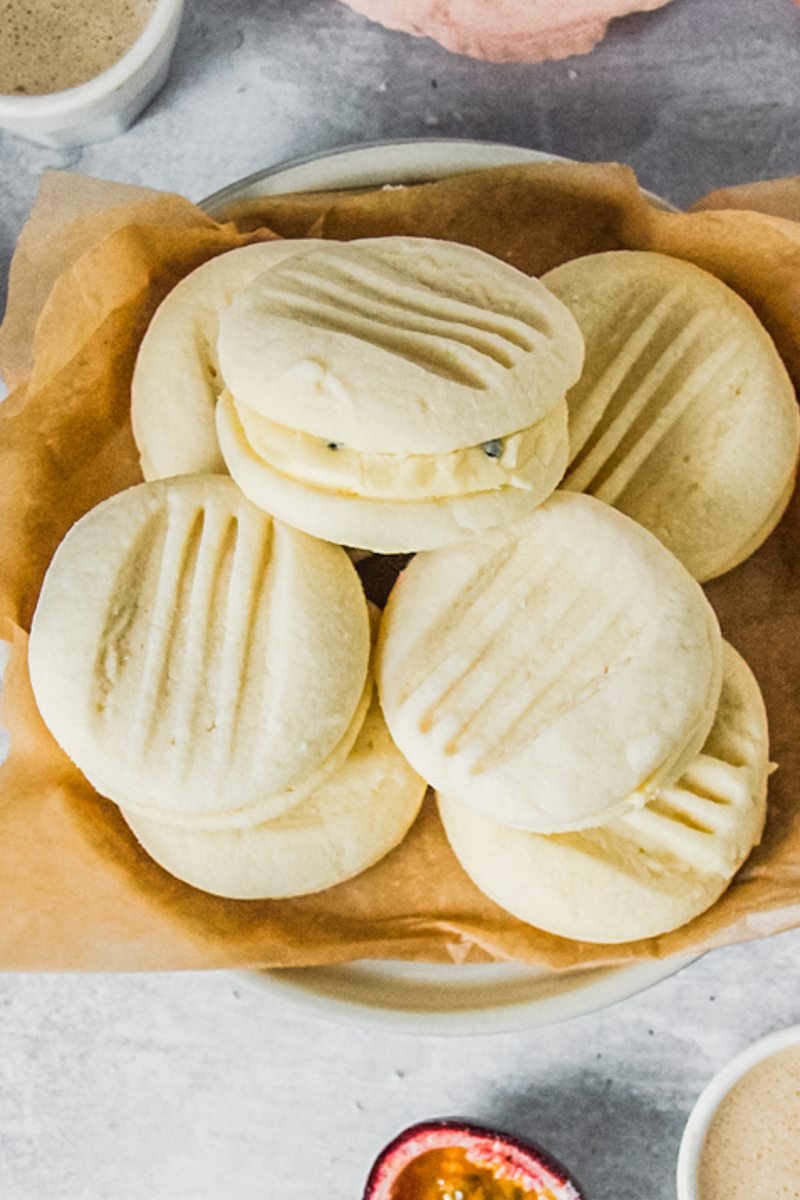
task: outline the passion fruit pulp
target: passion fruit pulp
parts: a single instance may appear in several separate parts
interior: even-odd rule
[[[563,1166],[539,1147],[502,1132],[456,1119],[443,1119],[419,1123],[407,1128],[388,1144],[375,1161],[366,1183],[363,1200],[585,1200],[584,1193]]]

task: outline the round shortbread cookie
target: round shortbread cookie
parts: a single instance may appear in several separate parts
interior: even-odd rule
[[[265,795],[255,802],[245,807],[200,813],[189,810],[166,810],[162,807],[155,808],[142,802],[140,796],[134,793],[129,797],[113,782],[109,783],[99,774],[84,772],[97,793],[112,799],[129,814],[135,813],[143,819],[178,829],[193,831],[222,832],[248,829],[285,814],[315,792],[344,764],[358,737],[371,703],[374,689],[372,678],[368,677],[361,697],[347,729],[330,754],[298,782],[278,792]]]
[[[502,827],[450,798],[439,797],[439,810],[450,844],[466,872],[486,895],[519,919],[564,938],[600,943],[616,943],[657,936],[686,924],[716,902],[761,836],[766,810],[768,743],[766,714],[758,685],[745,661],[727,643],[724,648],[724,680],[716,719],[703,749],[675,784],[662,790],[648,805],[599,828],[547,837]]]
[[[407,499],[381,499],[316,487],[271,466],[253,449],[231,396],[223,394],[217,409],[218,436],[230,473],[248,497],[266,511],[308,533],[333,542],[387,554],[429,549],[457,543],[479,532],[507,524],[528,513],[551,493],[562,477],[568,456],[567,412],[564,400],[553,406],[538,424],[534,453],[508,486],[449,496],[426,496],[424,492]]]
[[[734,568],[743,562],[761,546],[780,521],[790,502],[796,486],[796,478],[794,474],[787,480],[787,485],[767,519],[757,532],[751,536],[749,540],[740,545],[734,557],[726,562],[715,574],[719,576]]]
[[[68,756],[113,799],[151,811],[194,816],[235,813],[284,792],[285,808],[298,799],[293,790],[325,763],[350,729],[365,688],[370,646],[366,601],[356,573],[345,552],[272,520],[247,500],[228,477],[189,475],[136,486],[103,502],[74,525],[57,550],[46,575],[32,625],[29,653],[33,688],[41,714]]]
[[[145,820],[181,829],[212,832],[248,829],[281,816],[317,791],[344,764],[354,745],[363,725],[372,700],[374,689],[372,674],[368,671],[364,689],[353,716],[344,734],[328,757],[297,783],[282,791],[266,795],[250,806],[224,811],[203,813],[179,811],[166,812],[163,808],[154,809],[143,804],[137,795],[129,798],[113,787],[109,788],[99,776],[93,775],[89,780],[99,793],[107,796],[113,792],[116,803],[129,814],[135,814]],[[367,605],[371,639],[376,638],[380,614],[375,605],[367,600]]]
[[[375,699],[353,748],[343,765],[309,796],[284,816],[248,829],[226,832],[206,832],[178,829],[123,811],[123,816],[147,853],[170,873],[205,892],[237,899],[282,898],[317,892],[352,878],[380,860],[403,839],[418,813],[427,788],[394,745]]]
[[[800,424],[793,386],[772,341],[750,306],[712,274],[683,261],[650,252],[614,251],[573,260],[543,276],[546,283],[572,311],[587,342],[583,374],[569,392],[571,461],[563,487],[592,494],[625,512],[656,534],[700,581],[712,578],[735,566],[756,549],[776,525],[791,494],[797,464]]]
[[[237,404],[311,437],[360,451],[404,455],[441,455],[512,435],[539,422],[579,376],[582,360],[582,338],[569,310],[538,281],[474,247],[426,238],[386,237],[323,245],[260,276],[239,294],[221,318],[218,344],[219,362],[226,385]]]
[[[399,578],[385,609],[378,645],[377,682],[387,722],[396,741],[414,767],[432,785],[496,821],[541,833],[596,825],[649,798],[662,783],[671,781],[703,744],[714,718],[721,684],[722,641],[715,615],[699,585],[657,539],[630,519],[589,497],[558,491],[538,509],[512,527],[448,549],[417,555]]]
[[[220,473],[226,470],[215,435],[214,408],[222,387],[216,346],[220,316],[236,294],[260,274],[293,255],[308,250],[319,244],[318,240],[275,240],[237,248],[215,257],[190,273],[168,294],[155,313],[140,346],[133,376],[131,418],[144,476],[149,480],[187,473]]]

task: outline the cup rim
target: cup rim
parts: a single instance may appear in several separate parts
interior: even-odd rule
[[[182,11],[184,0],[157,0],[152,14],[141,34],[118,59],[103,71],[80,84],[58,91],[32,95],[21,95],[0,92],[0,117],[21,119],[25,117],[38,118],[59,115],[79,110],[106,96],[123,85],[138,72],[158,49]]]
[[[732,1089],[753,1067],[784,1049],[800,1045],[800,1024],[795,1024],[767,1035],[753,1043],[725,1064],[712,1078],[700,1094],[689,1116],[681,1141],[677,1164],[677,1200],[699,1200],[698,1179],[703,1146],[711,1123],[722,1102]]]

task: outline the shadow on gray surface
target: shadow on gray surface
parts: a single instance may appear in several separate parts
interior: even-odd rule
[[[599,1054],[594,1068],[583,1073],[565,1076],[559,1083],[550,1078],[541,1084],[533,1080],[528,1088],[520,1090],[498,1088],[496,1092],[481,1103],[476,1119],[541,1145],[573,1172],[591,1200],[674,1200],[674,1171],[684,1119],[675,1112],[666,1096],[663,1109],[653,1100],[653,1079],[643,1079],[640,1091],[632,1081],[617,1080],[604,1072]]]
[[[264,65],[279,76],[299,69],[298,50],[313,48],[324,50],[326,43],[336,35],[336,28],[348,11],[332,0],[226,0],[223,16],[216,0],[196,0],[187,5],[168,83],[158,102],[169,104],[171,94],[179,88],[201,84],[208,73],[216,75],[221,66],[229,71],[231,92],[237,87],[237,53],[248,40],[250,49],[263,49]]]

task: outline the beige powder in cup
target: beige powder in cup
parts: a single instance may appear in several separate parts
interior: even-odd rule
[[[34,95],[52,93],[76,86],[87,81],[113,65],[143,32],[155,8],[156,0],[0,0],[0,94]]]
[[[800,1200],[800,1045],[776,1053],[755,1066],[735,1085],[723,1100],[713,1118],[702,1149],[699,1177],[699,1200]]]

